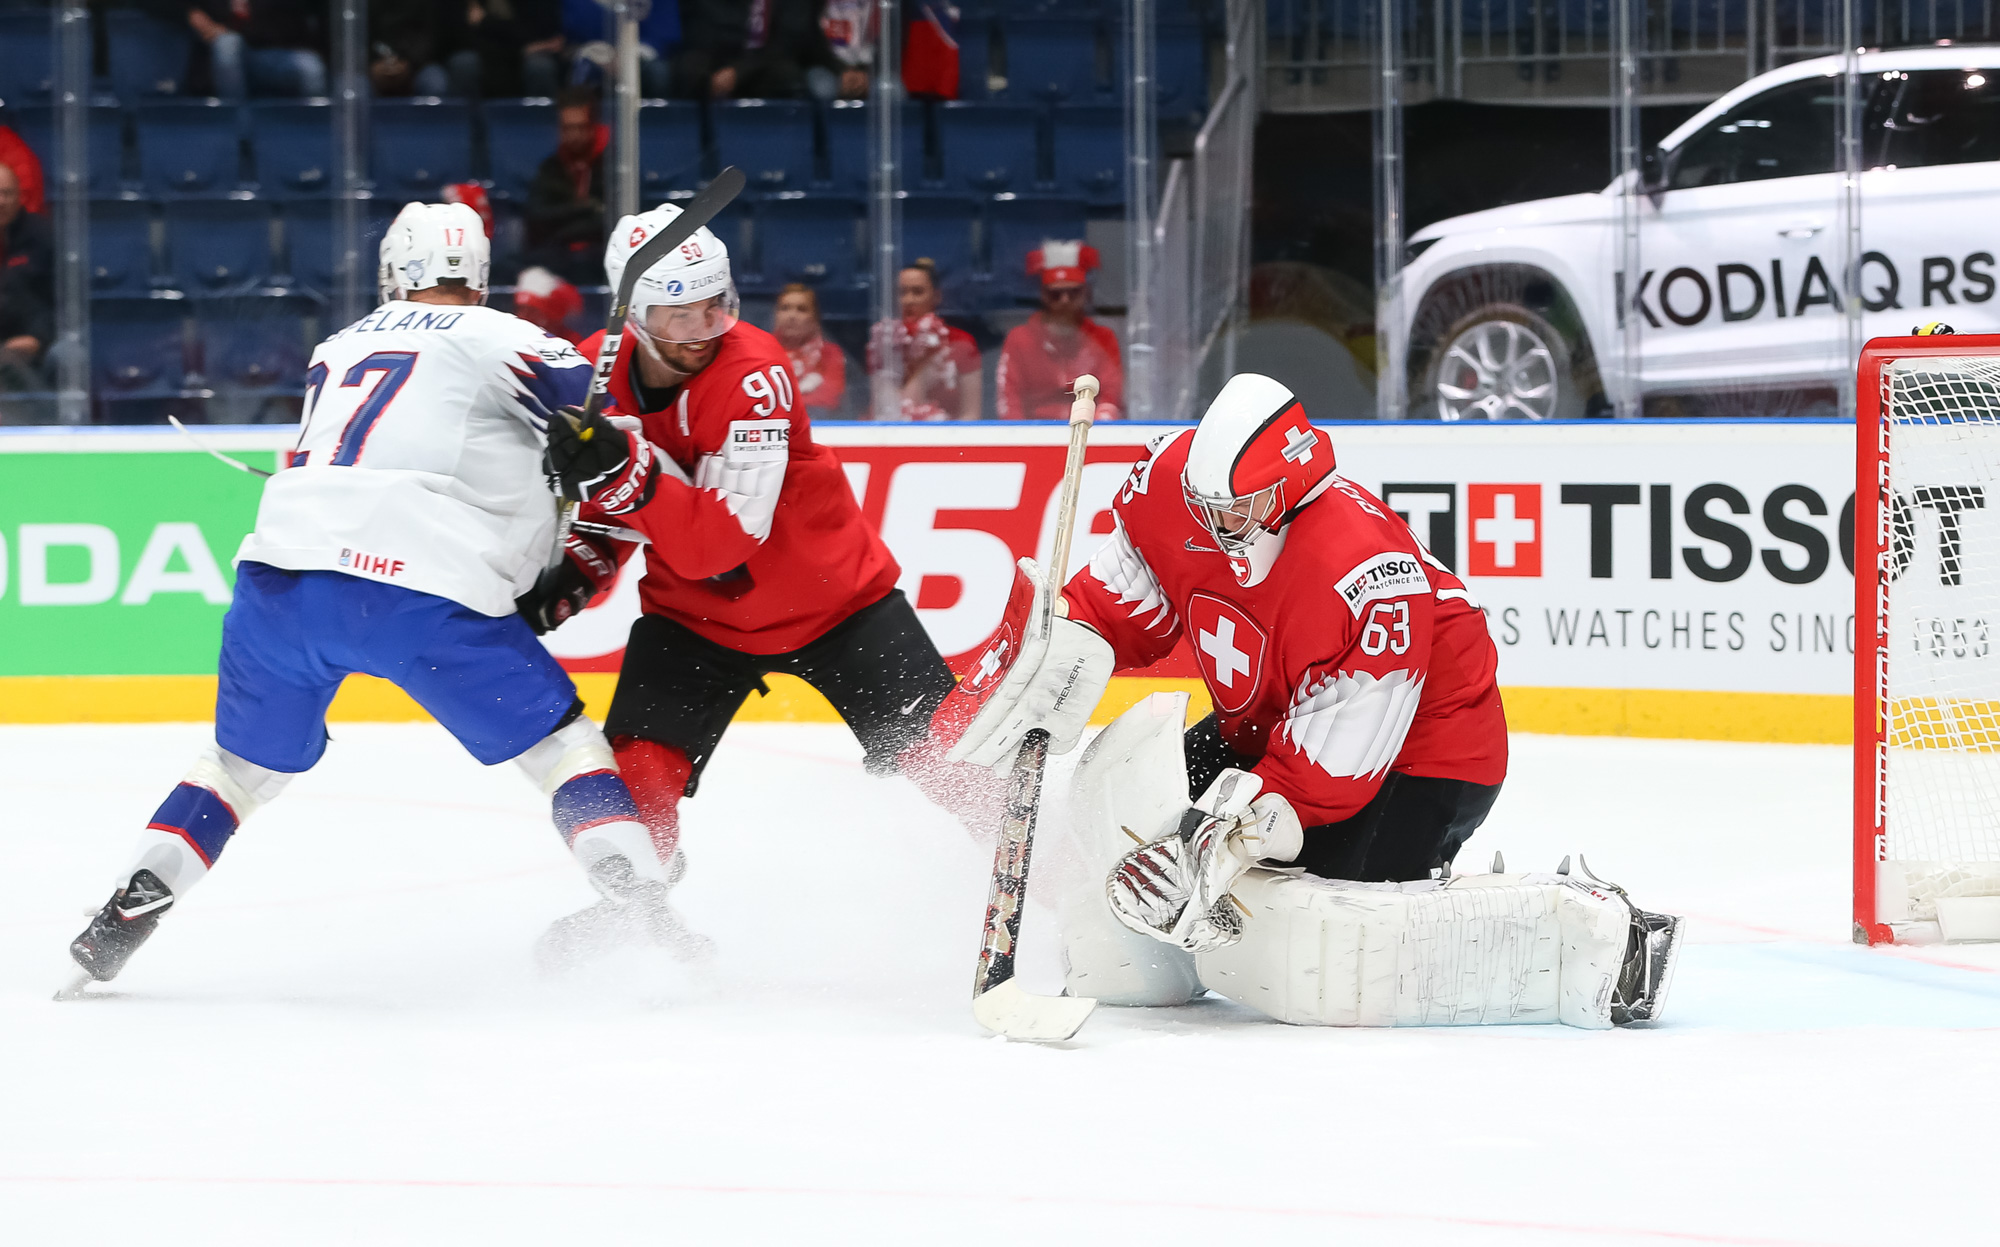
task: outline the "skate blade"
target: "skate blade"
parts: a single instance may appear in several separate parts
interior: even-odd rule
[[[91,993],[87,989],[97,981],[87,973],[78,973],[54,994],[53,1000],[60,1002],[99,998],[96,993]]]

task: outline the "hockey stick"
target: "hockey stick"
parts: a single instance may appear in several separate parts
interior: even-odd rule
[[[1034,729],[1025,736],[1009,778],[1006,813],[1001,826],[975,982],[973,1016],[984,1028],[1015,1040],[1065,1041],[1076,1033],[1098,1003],[1092,998],[1035,995],[1021,987],[1015,977],[1015,954],[1026,895],[1031,852],[1050,737],[1048,730]],[[1044,638],[1051,633],[1066,572],[1086,446],[1099,386],[1098,379],[1085,373],[1074,381],[1068,447],[1049,573],[1054,583],[1034,626]]]
[[[168,415],[166,420],[199,449],[232,468],[263,478],[271,478],[274,473],[250,465],[221,452],[210,446],[197,436],[173,415]]]
[[[608,382],[619,352],[633,290],[644,273],[700,230],[735,199],[745,186],[745,176],[736,166],[728,166],[690,200],[676,218],[629,257],[621,275],[609,312],[582,420],[568,416],[573,426],[581,426],[601,412],[608,395]],[[577,504],[559,496],[557,531],[548,566],[554,567],[561,562]],[[581,427],[578,440],[589,441],[593,435],[590,427]]]

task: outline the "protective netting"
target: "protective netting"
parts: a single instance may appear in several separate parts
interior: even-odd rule
[[[1882,369],[1882,403],[1888,426],[1888,543],[1891,554],[1883,643],[1888,658],[1883,704],[1884,902],[1893,907],[1899,890],[1907,920],[1935,922],[1941,897],[2000,895],[2000,622],[2000,358],[1970,356],[1895,361]]]

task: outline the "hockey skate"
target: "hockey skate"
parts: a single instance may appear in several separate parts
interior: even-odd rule
[[[71,957],[84,973],[58,995],[58,999],[74,998],[90,981],[107,982],[115,978],[138,948],[149,938],[162,916],[175,902],[174,894],[151,870],[140,869],[111,897],[69,948]]]
[[[638,877],[625,857],[616,855],[601,860],[591,869],[590,881],[604,898],[595,904],[552,923],[539,941],[536,960],[544,973],[559,974],[581,966],[620,947],[662,946],[678,959],[689,963],[705,960],[713,954],[713,941],[690,928],[669,902],[669,892],[685,875],[685,857],[677,851],[667,864],[667,883]]]
[[[1616,1027],[1659,1020],[1676,963],[1681,935],[1682,917],[1645,911],[1634,905],[1623,888],[1596,877],[1579,854],[1577,878],[1624,898],[1630,910],[1630,929],[1625,955],[1610,1005],[1610,1019]]]

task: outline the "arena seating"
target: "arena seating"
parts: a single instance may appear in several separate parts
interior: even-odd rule
[[[93,294],[142,296],[148,293],[153,279],[152,218],[148,204],[127,200],[101,199],[91,201],[89,208],[90,234],[89,244],[90,286]]]
[[[1042,180],[1040,154],[1040,118],[1035,107],[1017,103],[954,101],[936,105],[942,188],[958,192],[975,191],[990,193],[1027,191]]]
[[[419,97],[405,100],[376,100],[369,109],[370,175],[380,195],[405,198],[433,197],[447,184],[468,181],[474,177],[470,106],[462,102]]]
[[[215,99],[152,101],[135,110],[134,119],[141,182],[145,192],[154,195],[222,195],[238,189],[241,182],[241,110]]]
[[[715,103],[710,110],[717,166],[736,165],[744,171],[750,190],[771,192],[801,190],[816,179],[816,129],[813,106],[804,100],[738,100]]]
[[[259,194],[278,197],[317,196],[335,192],[337,163],[334,148],[331,107],[327,101],[256,100],[248,107],[251,162]]]
[[[163,208],[169,274],[177,288],[190,296],[238,295],[268,281],[272,274],[271,209],[268,203],[230,199],[169,200]]]
[[[700,182],[703,165],[703,146],[699,106],[689,101],[645,101],[641,109],[639,152],[642,203],[655,203],[674,190],[691,190]],[[544,157],[555,150],[553,125],[544,140]]]
[[[495,198],[524,201],[541,162],[552,153],[557,125],[556,109],[552,101],[541,99],[488,101],[484,106],[488,157],[488,174],[492,181]]]
[[[341,181],[329,101],[256,98],[241,106],[185,96],[191,37],[179,22],[130,8],[92,9],[102,29],[100,70],[88,112],[91,313],[105,326],[93,350],[93,374],[110,401],[137,412],[145,401],[213,392],[233,415],[297,391],[277,378],[301,359],[294,342],[317,332],[336,285],[332,222]],[[1045,236],[1083,236],[1090,217],[1118,212],[1123,200],[1123,4],[1115,0],[969,0],[959,31],[961,99],[906,102],[901,122],[902,256],[938,262],[947,312],[965,317],[1026,304],[1036,295],[1022,260]],[[871,107],[865,102],[645,100],[641,109],[641,202],[683,199],[724,164],[747,172],[751,191],[713,226],[736,251],[745,295],[767,297],[791,280],[814,285],[827,318],[851,321],[869,315],[873,258],[866,245]],[[511,273],[524,244],[523,208],[536,170],[556,146],[556,107],[547,99],[474,101],[423,99],[373,100],[361,119],[371,197],[362,204],[364,285],[372,290],[372,252],[393,214],[408,198],[436,198],[445,184],[482,179],[491,189],[496,268]],[[50,95],[54,62],[47,9],[22,10],[0,2],[0,117],[43,156],[50,194],[60,193]],[[1196,11],[1206,0],[1162,0],[1158,39],[1162,117],[1200,109],[1207,95],[1203,61],[1214,22]]]

